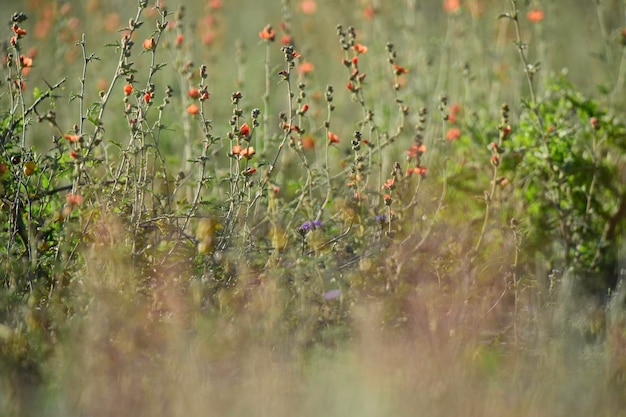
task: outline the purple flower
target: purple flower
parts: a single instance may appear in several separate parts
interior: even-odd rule
[[[315,221],[307,221],[301,225],[297,230],[301,233],[305,233],[312,229],[314,229],[318,228],[322,226],[322,222],[318,220],[313,220]]]
[[[340,297],[341,295],[341,290],[339,289],[335,289],[327,291],[323,294],[323,299],[327,301],[336,299]]]

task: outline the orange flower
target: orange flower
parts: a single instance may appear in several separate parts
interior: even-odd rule
[[[375,8],[371,5],[366,7],[365,7],[363,11],[363,15],[365,19],[370,20],[374,18],[375,16]]]
[[[307,74],[313,71],[315,67],[313,63],[309,61],[303,61],[298,67],[298,72],[301,74]]]
[[[450,141],[454,141],[458,139],[461,135],[461,132],[459,128],[452,128],[447,132],[446,137],[446,139]]]
[[[25,36],[27,33],[28,32],[24,29],[23,29],[16,24],[14,24],[12,28],[13,32],[17,35],[18,39],[22,36]]]
[[[412,158],[416,158],[420,156],[425,152],[426,152],[426,146],[423,144],[417,145],[419,144],[413,144],[407,151],[408,156]]]
[[[198,88],[190,88],[187,93],[188,97],[196,99],[201,97],[201,94]]]
[[[184,35],[182,34],[178,34],[176,37],[175,42],[175,46],[179,48],[184,40]]]
[[[242,175],[248,177],[252,175],[256,172],[256,168],[248,167],[244,172],[243,170]]]
[[[250,135],[251,131],[250,127],[246,124],[248,123],[243,123],[240,128],[239,131],[242,136],[246,137]]]
[[[281,38],[281,44],[285,46],[289,45],[293,43],[292,40],[291,36],[287,34],[284,34]]]
[[[153,97],[154,96],[150,93],[145,93],[143,97],[145,103],[150,104],[151,101]]]
[[[214,33],[212,31],[208,31],[203,34],[202,39],[203,44],[207,45],[211,45],[214,41],[215,37]]]
[[[80,140],[80,136],[78,135],[77,135],[68,134],[64,135],[64,138],[71,142],[77,142]]]
[[[234,145],[231,151],[233,155],[238,155],[240,154],[242,150],[242,146],[240,145]]]
[[[541,10],[537,8],[528,11],[527,16],[528,20],[534,23],[538,23],[544,19],[544,12]]]
[[[396,75],[398,75],[405,74],[409,72],[408,69],[405,68],[400,66],[396,63],[394,63],[393,66],[394,71]]]
[[[388,189],[392,189],[394,188],[394,184],[395,180],[394,178],[390,178],[383,184],[382,188],[384,189],[384,188]]]
[[[339,143],[340,141],[337,134],[336,134],[332,132],[328,132],[327,136],[329,141],[329,144]]]
[[[249,147],[242,149],[240,153],[239,152],[240,157],[244,157],[248,159],[251,159],[255,153],[254,147]]]
[[[275,37],[275,32],[272,28],[270,24],[264,27],[264,29],[259,33],[259,37],[264,40],[273,41],[274,41]]]
[[[365,53],[368,51],[368,47],[359,43],[356,43],[353,47],[353,48],[356,52],[360,54]]]
[[[304,136],[302,139],[302,147],[305,149],[314,149],[315,147],[315,141],[313,137],[309,136]]]
[[[188,114],[195,115],[199,113],[199,107],[194,103],[193,103],[189,105],[186,110]]]
[[[209,7],[214,10],[220,9],[223,5],[223,4],[222,0],[211,0],[209,4]]]
[[[108,14],[103,18],[102,23],[103,28],[106,32],[113,33],[119,28],[121,20],[120,15],[117,13],[113,12]]]
[[[33,61],[32,58],[22,55],[20,55],[19,59],[22,70],[22,73],[25,77],[29,72],[33,65]]]
[[[23,68],[27,68],[32,67],[33,63],[33,62],[32,58],[28,57],[29,56],[20,55],[19,59],[20,61],[20,63]]]
[[[126,84],[124,87],[124,94],[127,96],[131,94],[132,94],[133,90],[133,86],[130,84]]]
[[[455,13],[459,11],[461,6],[459,0],[444,0],[443,2],[443,6],[444,10],[448,13]]]
[[[79,194],[70,193],[66,194],[66,202],[71,206],[79,205],[83,203],[83,197]]]
[[[317,10],[317,5],[315,1],[313,0],[303,0],[300,5],[301,11],[305,14],[310,14],[308,15],[314,14]]]
[[[143,48],[147,50],[153,50],[156,46],[156,42],[154,38],[147,38],[149,39],[145,39],[143,43]]]

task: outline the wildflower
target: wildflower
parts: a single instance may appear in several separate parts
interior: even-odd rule
[[[426,152],[426,146],[423,144],[413,144],[407,151],[408,156],[411,158],[417,158],[421,156],[422,154]]]
[[[543,20],[544,18],[544,12],[541,10],[537,8],[528,11],[527,15],[527,19],[533,23],[537,23]]]
[[[147,38],[149,39],[145,39],[143,43],[143,48],[147,50],[153,50],[156,46],[156,42],[154,38]]]
[[[315,1],[313,0],[303,0],[300,5],[301,10],[304,14],[308,14],[310,15],[316,13],[317,9],[317,5]]]
[[[392,189],[396,188],[394,186],[395,179],[394,178],[390,178],[383,184],[382,188],[385,189]]]
[[[274,41],[275,37],[275,32],[272,28],[270,24],[264,27],[264,29],[259,33],[259,37],[264,40],[271,41],[269,42]]]
[[[31,69],[33,65],[33,59],[27,56],[22,55],[21,54],[19,58],[20,66],[22,71],[22,75],[27,76]]]
[[[420,176],[423,177],[426,175],[427,171],[427,167],[421,166],[414,168],[414,173],[415,173]]]
[[[324,300],[328,301],[336,299],[341,297],[341,290],[339,289],[334,289],[332,290],[326,291],[322,296]]]
[[[187,93],[188,97],[196,99],[201,97],[201,94],[198,88],[190,88]]]
[[[359,43],[356,43],[353,47],[353,48],[357,53],[362,54],[366,53],[368,51],[368,47]]]
[[[222,0],[211,0],[209,4],[209,7],[214,10],[220,9],[223,5],[223,4]]]
[[[239,131],[241,136],[247,137],[249,136],[251,132],[250,127],[246,124],[248,123],[243,123],[240,128]]]
[[[18,39],[22,37],[23,36],[27,35],[27,31],[24,29],[23,29],[16,24],[14,24],[12,28],[13,31],[16,35]]]
[[[509,182],[507,178],[505,177],[501,177],[495,180],[497,185],[502,187],[506,186]]]
[[[69,153],[69,155],[72,159],[76,159],[78,158],[78,154],[75,150],[71,150]]]
[[[303,61],[298,67],[298,72],[303,75],[309,73],[313,71],[315,67],[313,63],[308,61]]]
[[[242,172],[242,175],[248,177],[252,175],[256,172],[256,168],[248,167],[250,168],[248,168]]]
[[[79,194],[72,193],[68,193],[67,195],[66,193],[66,202],[71,206],[79,205],[83,203],[83,197]]]
[[[239,152],[239,156],[247,158],[248,160],[252,158],[255,153],[255,151],[254,147],[246,147],[248,148],[244,148]]]
[[[307,233],[308,231],[321,227],[322,225],[321,221],[317,220],[313,220],[315,221],[308,221],[304,222],[301,226],[298,227],[298,232],[303,235]]]
[[[150,104],[151,101],[153,97],[152,93],[146,92],[143,97],[144,101],[146,104]]]
[[[339,143],[340,139],[339,141],[338,135],[334,133],[329,131],[327,135],[329,142],[329,144]]]
[[[111,33],[115,32],[118,28],[119,28],[121,19],[119,14],[114,12],[108,14],[103,18],[102,22],[102,26],[105,31]]]
[[[313,137],[309,136],[304,136],[301,141],[302,143],[302,147],[305,149],[314,149],[315,147],[315,141]]]
[[[493,155],[491,159],[491,162],[494,167],[498,167],[500,162],[500,159],[498,155]]]
[[[204,45],[209,45],[213,44],[215,38],[215,34],[211,31],[208,31],[204,33],[202,37],[202,41]]]
[[[446,139],[450,141],[454,141],[460,138],[461,132],[459,128],[452,128],[447,132],[446,137]]]
[[[393,64],[394,73],[397,75],[405,74],[409,72],[408,69],[404,68],[405,67],[400,66],[396,63]]]
[[[186,110],[188,114],[195,115],[199,113],[199,107],[194,103],[193,103],[189,105]]]
[[[19,58],[20,64],[23,68],[28,68],[32,67],[33,63],[33,62],[32,58],[29,57],[21,54]]]
[[[456,13],[460,10],[461,5],[459,0],[443,0],[443,5],[444,11],[451,14]]]
[[[389,194],[385,194],[384,197],[384,201],[385,205],[389,206],[391,205],[393,200]]]
[[[130,84],[126,84],[124,87],[124,93],[126,96],[130,95],[133,91],[133,86]]]
[[[79,142],[80,138],[80,136],[78,135],[77,135],[68,134],[64,135],[64,138],[71,142]]]
[[[286,34],[284,34],[281,38],[281,44],[285,46],[290,45],[294,42],[292,42],[292,38],[290,35]]]
[[[599,126],[599,121],[597,117],[591,117],[590,119],[590,123],[593,129],[595,130],[599,129],[600,125]]]
[[[184,35],[182,34],[178,34],[175,40],[175,46],[179,48],[184,40]]]
[[[370,6],[365,7],[363,11],[363,17],[368,20],[372,20],[375,16],[375,9],[372,5],[368,5]]]
[[[299,110],[299,114],[302,115],[306,114],[306,113],[309,109],[309,105],[305,103],[306,104],[303,104]]]

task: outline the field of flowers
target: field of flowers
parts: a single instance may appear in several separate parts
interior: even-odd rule
[[[2,64],[0,95],[0,416],[290,416],[294,415],[449,416],[620,416],[626,406],[626,0],[517,0],[203,0],[0,1]]]

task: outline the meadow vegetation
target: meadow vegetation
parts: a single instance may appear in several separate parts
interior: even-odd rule
[[[626,220],[626,2],[615,0],[579,1],[462,0],[426,1],[331,0],[79,1],[28,0],[1,6],[3,60],[0,104],[0,414],[12,416],[287,416],[295,415],[502,416],[619,416],[626,410]]]

